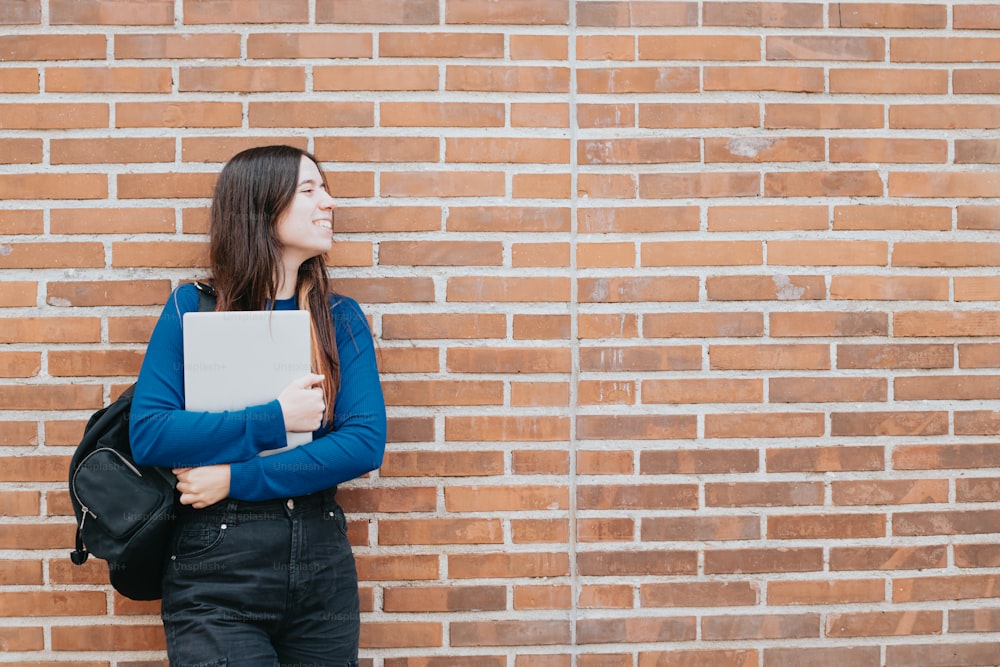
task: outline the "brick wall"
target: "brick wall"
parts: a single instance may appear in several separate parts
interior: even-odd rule
[[[77,569],[67,560],[74,526],[63,479],[86,416],[134,379],[159,308],[176,284],[204,275],[208,196],[222,162],[247,145],[282,141],[310,149],[326,164],[339,205],[332,262],[338,289],[361,300],[380,342],[391,437],[382,470],[341,490],[363,582],[363,664],[369,667],[579,667],[1000,664],[1000,371],[1000,237],[1000,35],[1000,8],[992,2],[797,3],[552,0],[0,0],[0,662],[30,665],[159,665],[164,662],[157,604],[130,602],[110,592],[99,561]]]

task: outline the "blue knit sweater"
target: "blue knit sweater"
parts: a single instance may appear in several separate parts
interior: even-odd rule
[[[313,442],[269,456],[256,456],[261,452],[286,446],[284,419],[277,399],[238,411],[213,413],[184,411],[182,319],[184,313],[198,310],[198,293],[193,285],[183,285],[171,295],[153,331],[138,380],[131,409],[130,432],[133,454],[138,463],[172,468],[231,463],[230,498],[253,501],[298,496],[324,490],[380,467],[386,439],[385,405],[377,370],[373,340],[364,315],[356,301],[342,296],[331,297],[330,313],[334,324],[340,361],[340,388],[336,397],[333,423],[314,433]],[[275,310],[297,309],[295,298],[275,302]]]

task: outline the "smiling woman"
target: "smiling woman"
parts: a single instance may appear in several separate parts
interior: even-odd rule
[[[154,330],[135,390],[130,426],[133,454],[139,463],[172,468],[178,479],[179,507],[163,583],[162,615],[171,665],[251,665],[304,664],[332,667],[357,666],[360,619],[357,574],[343,512],[335,500],[336,486],[380,467],[386,436],[385,407],[366,318],[354,300],[331,293],[324,258],[331,247],[334,203],[318,164],[310,154],[288,146],[267,146],[240,152],[224,166],[216,185],[210,216],[211,282],[219,311],[304,310],[310,314],[312,373],[292,382],[268,403],[230,412],[200,412],[185,410],[182,315],[198,307],[196,286],[181,285],[169,299]],[[287,444],[286,431],[310,433],[312,442],[268,455]]]
[[[304,155],[300,162],[298,187],[293,199],[278,219],[277,226],[277,237],[283,249],[282,261],[284,265],[278,289],[277,298],[288,298],[294,295],[298,267],[318,253],[326,253],[332,245],[332,230],[334,201],[327,191],[325,179],[314,161]]]

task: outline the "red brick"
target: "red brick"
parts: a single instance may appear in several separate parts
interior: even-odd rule
[[[813,665],[850,665],[860,667],[878,667],[882,664],[879,646],[843,647],[816,647],[801,646],[793,648],[764,648],[764,663],[770,667],[792,667],[803,663]]]
[[[885,56],[885,39],[881,37],[837,36],[781,36],[774,35],[766,37],[766,60],[799,60],[803,61],[820,60],[849,61],[883,61]]]
[[[903,411],[891,412],[879,412],[832,413],[831,418],[831,436],[901,436],[942,435],[948,432],[948,421],[946,412],[907,412]]]
[[[495,3],[488,0],[453,0],[447,6],[444,19],[446,24],[517,24],[540,25],[566,25],[569,20],[569,7],[559,0],[509,0],[503,3]]]
[[[710,616],[702,618],[702,635],[706,640],[719,641],[746,639],[797,639],[818,637],[820,633],[820,616],[816,614],[768,614],[766,615],[729,616]]]
[[[199,0],[183,0],[184,23],[191,25],[215,23],[304,23],[308,21],[308,0],[214,0],[206,3]]]
[[[442,645],[443,630],[440,623],[428,622],[408,621],[409,622],[371,622],[365,623],[360,635],[360,647],[364,649],[388,649],[404,647],[412,648],[417,647],[438,647]]]
[[[804,449],[800,448],[780,448],[768,449],[766,455],[767,472],[829,472],[852,471],[879,471],[885,468],[885,454],[882,446],[833,446]]]
[[[445,141],[447,162],[509,163],[546,163],[569,162],[569,142],[557,139],[478,139],[450,138]]]
[[[106,197],[108,192],[107,176],[100,174],[14,174],[0,175],[0,197],[12,200],[23,199],[101,199]],[[33,245],[40,247],[47,244],[41,243]]]
[[[811,344],[789,345],[765,344],[767,345],[712,345],[709,350],[710,364],[712,370],[761,370],[765,369],[808,370],[825,370],[831,368],[830,353],[828,346]]]
[[[883,579],[870,579],[842,580],[785,581],[769,582],[766,602],[771,605],[820,604],[877,603],[885,600],[885,585]]]
[[[275,128],[300,127],[369,127],[373,125],[374,114],[373,105],[367,102],[280,102],[250,101],[248,115],[250,127]]]
[[[565,37],[557,35],[511,35],[510,46],[511,60],[567,60],[569,50],[568,41]]]
[[[98,67],[60,67],[48,69],[46,73],[45,86],[47,92],[76,93],[170,93],[172,78],[168,68]]]
[[[639,126],[653,128],[717,128],[740,127],[760,127],[760,112],[759,105],[746,103],[704,104],[688,104],[684,103],[672,104],[652,103],[639,105]]]
[[[804,337],[871,336],[888,336],[888,315],[884,313],[824,312],[817,313],[799,312],[797,313],[771,313],[770,318],[770,328],[772,337]]]
[[[583,576],[633,576],[694,574],[697,568],[697,554],[693,551],[670,551],[644,550],[623,552],[605,551],[589,551],[579,553],[577,559],[579,573]]]
[[[795,572],[817,572],[823,569],[823,554],[821,548],[785,548],[740,549],[724,550],[713,549],[705,551],[704,558],[705,563],[704,568],[706,574],[741,574]]]
[[[860,240],[847,242],[835,241],[802,241],[776,241],[768,242],[768,263],[772,265],[842,266],[887,266],[889,249],[885,241],[866,241]]]
[[[393,102],[388,101],[380,103],[380,119],[382,127],[500,127],[504,125],[505,114],[504,105],[495,103],[447,102],[440,103],[424,102]]]
[[[579,103],[577,107],[577,125],[582,128],[615,127],[636,127],[636,122],[635,106],[631,104],[589,104]]]
[[[30,626],[14,626],[0,629],[0,640],[7,650],[13,652],[42,651],[44,647],[44,631],[42,627]]]
[[[822,161],[825,156],[825,147],[823,139],[810,137],[767,138],[749,137],[733,137],[729,138],[705,138],[705,163],[727,162],[740,163]]]
[[[705,416],[705,438],[765,438],[816,437],[824,434],[824,415],[809,413],[766,413],[760,414],[745,413],[741,414],[710,414]]]
[[[822,68],[812,67],[795,67],[738,65],[740,66],[704,66],[704,91],[768,91],[822,93],[825,88],[824,74]]]
[[[473,91],[519,93],[566,93],[569,89],[569,69],[562,67],[543,67],[521,66],[508,67],[494,66],[453,65],[446,68],[445,89],[451,91]]]
[[[697,429],[696,418],[692,415],[612,415],[608,416],[592,415],[578,415],[577,420],[577,430],[576,437],[581,440],[596,440],[619,439],[628,440],[687,439],[695,437]]]
[[[893,314],[894,336],[901,337],[979,336],[1000,335],[1000,313],[991,312],[959,311],[953,312],[931,311],[904,311]]]
[[[420,587],[386,587],[383,592],[383,609],[388,612],[439,612],[458,611],[465,612],[494,610],[501,611],[506,610],[506,589],[502,586],[422,586]]]
[[[503,530],[499,520],[493,519],[409,519],[398,521],[382,519],[379,523],[379,545],[433,545],[456,544],[498,544],[503,542]]]
[[[756,586],[749,582],[711,582],[709,583],[677,583],[645,584],[640,586],[641,603],[643,607],[679,607],[702,606],[750,606],[758,603],[759,592]]]
[[[495,416],[469,417],[451,416],[445,418],[445,439],[451,441],[481,441],[523,442],[566,441],[569,436],[569,423],[567,418],[554,416],[521,416],[501,417]]]
[[[915,139],[850,139],[830,138],[830,162],[870,163],[947,163],[948,153],[947,142],[937,140]]]
[[[739,449],[713,449],[706,450],[643,451],[640,455],[640,470],[642,475],[653,474],[723,474],[741,472],[756,472],[758,468],[758,455],[755,450]]]
[[[546,543],[544,544],[561,543],[565,544],[569,542],[569,525],[567,520],[549,520],[513,519],[511,523],[511,535],[515,544]]]
[[[673,241],[669,242],[646,242],[641,245],[641,266],[648,267],[673,266],[723,266],[758,265],[763,262],[763,248],[761,243],[754,241]]]
[[[114,40],[114,54],[117,59],[191,59],[238,58],[240,54],[240,35],[232,33],[224,34],[196,33],[171,33],[167,34],[116,34]],[[100,57],[104,58],[104,51],[102,47]]]
[[[61,591],[57,592],[41,591],[12,591],[4,594],[0,599],[0,616],[7,617],[42,616],[92,616],[103,615],[106,611],[106,594],[98,591]]]
[[[13,0],[4,7],[4,13],[0,15],[0,24],[5,25],[28,24],[39,24],[41,20],[41,4],[40,0]]]
[[[647,404],[666,403],[670,404],[715,403],[763,403],[763,381],[752,379],[708,379],[655,380],[643,380],[642,385],[642,403]]]
[[[941,546],[890,547],[866,546],[862,547],[833,547],[830,552],[830,571],[909,570],[941,569],[947,565],[946,547]]]
[[[460,172],[438,171],[436,172],[382,172],[380,182],[380,190],[383,197],[454,197],[485,196],[503,196],[505,192],[505,181],[503,172],[492,171]]]
[[[774,506],[789,507],[805,505],[820,505],[823,501],[823,488],[816,483],[768,482],[745,482],[743,483],[706,483],[705,488],[705,498],[706,506],[715,507],[767,507]],[[768,522],[778,521],[780,517],[771,517]]]
[[[316,4],[316,23],[343,23],[416,25],[421,24],[436,24],[440,22],[438,4],[432,0],[318,0]]]
[[[910,578],[897,578],[893,580],[893,600],[898,603],[915,602],[935,600],[947,600],[954,601],[966,599],[991,598],[998,582],[996,575],[982,575],[935,576],[929,576]]]
[[[57,651],[137,651],[164,650],[167,644],[162,625],[158,623],[149,625],[71,626],[53,627],[52,632],[52,648]]]
[[[823,172],[802,172],[770,173],[764,174],[764,192],[767,197],[882,197],[884,188],[882,178],[878,173],[870,171],[825,171]],[[821,240],[814,243],[823,243]],[[864,242],[857,243],[863,246]]]
[[[437,58],[503,58],[504,47],[503,35],[487,33],[453,33],[449,32],[416,34],[408,33],[384,32],[379,36],[379,55],[383,57]],[[388,17],[382,16],[379,22],[384,22]]]
[[[471,512],[545,510],[565,509],[569,507],[568,487],[556,486],[536,486],[522,485],[515,488],[510,487],[472,486],[468,487],[452,486],[444,491],[445,508],[450,512]]]
[[[32,34],[0,35],[0,57],[4,62],[23,61],[83,60],[102,60],[106,58],[107,38],[102,34],[87,34]]]
[[[823,12],[821,6],[803,3],[761,2],[721,2],[711,1],[705,3],[703,14],[703,25],[713,25],[743,27],[798,28],[823,28]]]
[[[178,87],[181,92],[303,92],[305,88],[305,70],[301,67],[255,67],[233,66],[226,67],[200,66],[198,67],[181,67]]]
[[[687,93],[698,92],[698,69],[691,67],[669,67],[665,68],[647,67],[623,67],[619,68],[592,68],[577,70],[577,92],[587,94],[663,93]]]
[[[581,60],[598,60],[605,61],[609,60],[630,61],[635,60],[635,37],[631,35],[582,35],[577,37],[576,46],[576,57]]]
[[[42,146],[40,140],[34,139],[0,139],[0,162],[7,164],[19,164],[40,163],[42,160]]]
[[[513,102],[511,106],[510,120],[511,127],[528,127],[561,128],[569,127],[569,108],[567,104],[557,102],[547,103],[531,103],[525,102],[521,103]]]
[[[447,556],[449,576],[454,579],[510,577],[521,577],[525,578],[565,576],[569,574],[569,561],[566,553],[532,552],[506,553],[451,554]]]
[[[641,528],[641,540],[646,541],[692,541],[696,542],[715,541],[751,540],[761,538],[760,521],[755,517],[672,517],[668,518],[643,518]]]
[[[609,1],[607,2],[591,2],[581,3],[577,9],[577,26],[593,27],[693,27],[698,25],[698,7],[696,2],[651,2],[635,1],[625,2]]]
[[[35,306],[37,299],[37,283],[29,281],[9,281],[0,284],[0,307],[14,307]]]
[[[75,377],[137,376],[145,353],[137,350],[102,350],[72,351],[52,350],[49,354],[49,373],[56,377],[66,376]]]
[[[737,276],[709,276],[706,280],[706,289],[709,300],[716,301],[788,301],[824,299],[826,295],[826,284],[824,276],[792,276],[784,275],[754,276],[741,275]],[[760,325],[761,332],[755,335],[763,335],[763,321]],[[727,331],[727,335],[735,335]]]
[[[563,302],[569,299],[570,285],[567,279],[555,277],[550,278],[540,277],[507,278],[495,277],[452,277],[447,280],[447,301],[453,302]]]
[[[695,509],[698,505],[697,488],[692,485],[645,485],[621,486],[617,485],[581,486],[577,488],[577,507],[585,510],[606,509],[659,509],[678,508]]]
[[[897,69],[870,69],[847,68],[830,70],[830,93],[881,94],[910,94],[939,95],[948,93],[948,72],[944,70]]]
[[[949,63],[994,62],[1000,59],[1000,43],[996,39],[980,37],[893,37],[890,41],[890,62],[918,62],[923,63],[938,62]]]
[[[239,127],[242,123],[242,105],[237,102],[203,102],[117,102],[116,107],[116,128],[138,127]]]
[[[914,3],[873,3],[867,4],[839,2],[832,3],[829,11],[831,27],[850,28],[888,28],[907,29],[930,28],[945,28],[947,24],[947,8],[943,5],[922,5]]]
[[[708,231],[768,231],[791,230],[826,230],[829,226],[827,207],[811,206],[770,206],[757,204],[753,206],[710,206],[708,213]]]
[[[752,35],[674,35],[668,36],[639,34],[638,39],[639,60],[669,60],[734,61],[760,61],[760,38]]]
[[[473,382],[437,380],[389,381],[383,383],[387,405],[427,406],[440,405],[503,405],[503,383],[478,381]]]
[[[1000,663],[1000,651],[994,642],[977,643],[970,642],[954,643],[942,643],[940,639],[935,642],[902,646],[887,646],[887,664],[900,665],[930,665],[965,664],[970,665]]]

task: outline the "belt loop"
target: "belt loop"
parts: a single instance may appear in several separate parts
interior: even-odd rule
[[[227,526],[235,526],[237,522],[239,502],[231,498],[228,503],[224,514],[223,521]]]
[[[338,505],[335,498],[337,489],[337,487],[335,486],[322,492],[322,505],[324,514],[328,516],[337,509]]]

